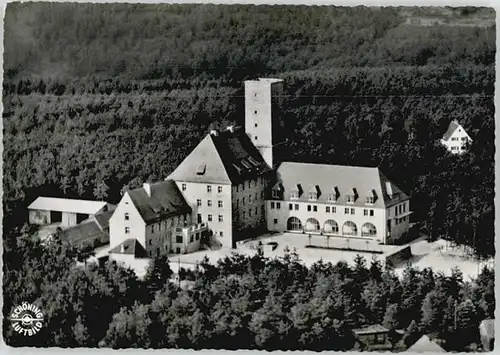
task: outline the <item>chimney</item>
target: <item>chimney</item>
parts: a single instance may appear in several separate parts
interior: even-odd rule
[[[151,185],[148,181],[147,183],[143,183],[143,187],[149,197],[151,197]]]
[[[210,134],[214,136],[218,136],[218,131],[216,130],[212,130],[211,129]]]
[[[393,194],[392,186],[390,182],[388,181],[385,182],[386,187],[386,191],[389,197],[392,198]]]

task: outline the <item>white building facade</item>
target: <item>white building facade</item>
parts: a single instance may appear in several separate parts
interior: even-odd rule
[[[455,120],[450,123],[448,129],[441,140],[441,143],[453,154],[460,154],[464,153],[467,149],[467,147],[472,141],[471,137],[467,133],[463,127]]]

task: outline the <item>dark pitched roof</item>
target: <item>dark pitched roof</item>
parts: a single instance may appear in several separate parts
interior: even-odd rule
[[[445,133],[442,139],[446,141],[452,136],[456,129],[457,129],[462,126],[455,120],[452,121],[451,121],[446,132]]]
[[[153,223],[173,216],[191,213],[191,209],[177,187],[174,181],[170,180],[163,181],[150,184],[151,196],[149,196],[143,186],[127,192],[131,198],[132,201],[146,223]]]
[[[394,184],[388,180],[384,174],[376,167],[362,167],[335,165],[283,162],[279,167],[277,171],[277,177],[279,182],[283,185],[285,195],[293,190],[297,191],[298,186],[302,193],[297,200],[302,201],[309,201],[308,191],[313,190],[321,191],[316,201],[321,202],[327,202],[330,194],[338,195],[338,203],[345,204],[345,195],[357,193],[357,198],[353,205],[366,206],[366,198],[375,194],[377,198],[372,206],[377,207],[387,207],[410,198]],[[389,183],[392,190],[392,196],[388,192],[387,187]]]
[[[220,132],[216,135],[211,134],[207,135],[173,172],[168,178],[178,181],[183,181],[228,184],[238,184],[245,180],[252,179],[262,174],[271,170],[262,157],[259,151],[253,144],[245,132],[238,130],[233,132],[227,131]]]
[[[103,231],[100,227],[95,221],[90,220],[81,224],[62,230],[63,239],[71,244],[78,244],[83,243],[86,241],[92,241],[97,238],[101,240],[109,240],[109,236],[107,232]]]
[[[220,132],[218,136],[212,136],[212,138],[224,165],[227,173],[233,184],[237,184],[248,179],[254,178],[263,173],[270,171],[271,169],[264,160],[258,150],[251,141],[249,136],[243,131],[227,132]]]
[[[98,225],[100,226],[100,228],[104,230],[109,228],[109,220],[111,217],[114,211],[105,211],[107,212],[102,212],[95,215],[93,217]]]
[[[134,255],[134,257],[139,258],[148,257],[147,253],[145,249],[136,239],[126,239],[126,240],[110,250],[108,254],[119,254]]]

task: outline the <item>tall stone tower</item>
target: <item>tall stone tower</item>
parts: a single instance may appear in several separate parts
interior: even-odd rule
[[[275,168],[275,159],[274,155],[276,146],[284,141],[283,137],[283,123],[281,119],[281,107],[283,92],[283,85],[281,79],[265,78],[245,81],[245,131],[249,136],[253,144],[257,147],[265,161],[271,168]]]

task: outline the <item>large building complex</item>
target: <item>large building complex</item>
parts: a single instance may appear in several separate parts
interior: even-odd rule
[[[276,152],[284,141],[280,105],[283,89],[281,79],[259,79],[245,82],[245,131],[233,125],[222,131],[212,130],[163,182],[145,183],[142,187],[125,193],[109,221],[110,245],[114,254],[131,255],[140,251],[150,257],[164,253],[171,254],[188,253],[199,249],[201,243],[209,244],[208,238],[226,247],[235,247],[238,241],[257,236],[268,231],[289,231],[301,234],[324,234],[346,238],[363,238],[376,240],[382,243],[392,243],[408,230],[410,210],[409,197],[384,175],[378,168],[284,162],[276,162]]]

